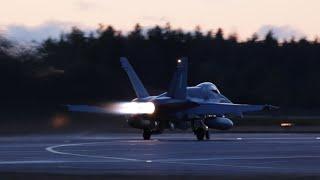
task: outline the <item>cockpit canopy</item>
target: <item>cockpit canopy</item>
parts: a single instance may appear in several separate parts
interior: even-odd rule
[[[220,92],[216,86],[217,85],[212,84],[214,83],[208,82],[204,82],[199,84],[195,87],[198,87],[211,91],[215,93],[220,94]]]

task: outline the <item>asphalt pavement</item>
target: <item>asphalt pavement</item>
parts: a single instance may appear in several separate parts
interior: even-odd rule
[[[280,176],[289,177],[315,177],[320,178],[320,134],[260,134],[226,133],[212,134],[210,141],[197,141],[193,134],[188,133],[166,134],[152,136],[152,140],[144,141],[140,134],[129,133],[125,134],[87,134],[37,135],[6,137],[0,137],[0,173],[44,173],[78,175],[95,175],[118,174],[125,175],[168,176],[173,175],[194,176],[249,177]]]

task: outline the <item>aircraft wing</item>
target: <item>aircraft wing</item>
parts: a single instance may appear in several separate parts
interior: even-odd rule
[[[97,113],[108,113],[107,109],[105,109],[101,107],[94,106],[82,105],[66,105],[66,107],[67,107],[69,111],[76,112],[82,112]]]
[[[242,113],[249,112],[268,110],[278,109],[279,108],[274,106],[268,105],[253,105],[243,104],[223,103],[208,103],[206,104],[199,104],[199,106],[192,108],[187,110],[187,113],[201,115],[227,115],[225,114],[233,115],[242,116]]]

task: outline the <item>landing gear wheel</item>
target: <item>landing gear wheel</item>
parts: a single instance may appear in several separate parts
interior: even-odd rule
[[[205,134],[206,139],[209,140],[210,140],[210,133],[208,129]]]
[[[144,129],[143,132],[143,139],[146,140],[150,140],[151,136],[151,131],[147,129]]]
[[[202,128],[197,128],[195,131],[195,133],[197,137],[198,140],[200,141],[204,140],[205,132],[206,131]]]

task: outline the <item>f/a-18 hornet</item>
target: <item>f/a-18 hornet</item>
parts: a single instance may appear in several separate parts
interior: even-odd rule
[[[224,96],[212,82],[204,82],[195,86],[187,87],[187,80],[188,63],[187,58],[182,58],[177,61],[177,69],[172,78],[168,91],[156,96],[151,96],[146,89],[132,67],[127,59],[123,57],[120,60],[122,67],[126,72],[129,78],[137,97],[129,103],[125,103],[117,106],[117,110],[111,110],[112,112],[125,113],[127,118],[127,122],[131,127],[143,130],[143,136],[144,140],[149,140],[152,134],[162,133],[164,129],[181,129],[185,130],[191,128],[198,140],[210,139],[209,129],[227,130],[233,127],[233,121],[226,117],[242,117],[243,113],[256,111],[276,109],[276,107],[269,105],[259,105],[237,104],[232,103],[229,99]],[[83,105],[67,105],[71,111],[110,113],[110,108],[99,107]]]

